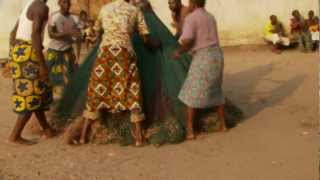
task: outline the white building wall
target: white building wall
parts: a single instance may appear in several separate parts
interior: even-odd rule
[[[207,0],[207,9],[216,16],[219,27],[220,38],[223,46],[224,45],[256,44],[263,43],[261,36],[264,26],[270,14],[274,14],[278,15],[280,20],[288,27],[291,12],[293,9],[297,9],[301,10],[302,14],[306,15],[307,11],[311,9],[316,11],[318,8],[318,0]],[[8,50],[8,40],[10,31],[14,25],[20,12],[24,5],[24,4],[30,0],[0,0],[0,17],[1,21],[0,28],[0,57],[6,57]],[[155,10],[159,16],[165,23],[167,25],[169,25],[171,21],[171,17],[169,9],[168,10],[167,0],[150,0]],[[57,10],[57,0],[47,0],[51,10]],[[186,5],[189,0],[183,0]]]
[[[273,14],[277,15],[284,25],[288,28],[292,10],[296,9],[300,10],[303,15],[307,16],[307,12],[310,10],[318,11],[318,0],[207,0],[206,9],[215,15],[218,22],[220,38],[223,45],[230,45],[249,44],[264,43],[261,39],[261,35],[266,22],[267,22],[269,15]],[[168,26],[170,23],[170,12],[167,4],[167,0],[151,0],[152,3],[155,10]],[[188,0],[183,0],[184,4],[188,4]]]

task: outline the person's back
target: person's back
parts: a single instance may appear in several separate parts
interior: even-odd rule
[[[101,22],[102,28],[104,32],[102,40],[102,46],[109,45],[118,45],[127,48],[131,51],[132,50],[131,37],[135,30],[138,30],[140,34],[148,34],[148,31],[145,26],[140,24],[145,21],[143,21],[143,17],[141,13],[138,8],[128,3],[123,0],[119,0],[112,3],[105,5],[101,10],[98,19]]]
[[[184,22],[188,23],[189,22],[194,23],[193,27],[198,27],[196,28],[192,28],[188,31],[195,31],[189,33],[194,33],[195,37],[194,38],[193,51],[204,48],[214,45],[219,45],[219,40],[218,36],[217,25],[215,17],[211,14],[207,12],[204,8],[198,8],[193,12],[186,17],[186,21]]]
[[[19,17],[18,27],[17,28],[16,36],[15,38],[19,40],[30,41],[32,40],[32,31],[33,21],[29,19],[28,15],[30,9],[31,11],[35,8],[30,7],[34,5],[34,1],[32,1],[32,0],[28,2],[21,13]],[[44,37],[44,32],[45,24],[44,23],[41,30],[42,42]]]
[[[130,0],[118,0],[104,6],[101,10],[97,21],[98,21],[102,28],[96,30],[102,30],[104,31],[98,54],[92,72],[88,87],[88,93],[86,110],[84,111],[83,116],[85,119],[85,125],[83,126],[80,141],[81,143],[85,143],[88,129],[91,125],[93,121],[99,119],[101,116],[101,110],[111,113],[115,113],[125,111],[131,111],[130,121],[135,124],[136,130],[135,129],[136,146],[140,146],[142,143],[142,128],[141,123],[144,119],[145,116],[142,109],[141,82],[137,67],[137,60],[131,42],[134,32],[138,31],[146,44],[150,43],[149,35],[149,31],[141,11],[136,7],[128,3]]]

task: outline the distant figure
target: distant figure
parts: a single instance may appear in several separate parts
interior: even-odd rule
[[[76,18],[70,14],[70,10],[71,4],[70,0],[59,0],[58,3],[60,7],[59,11],[52,13],[49,19],[48,28],[50,40],[48,47],[47,54],[46,63],[50,70],[49,75],[50,82],[53,87],[53,93],[54,99],[58,101],[61,98],[64,88],[67,84],[69,80],[70,75],[75,71],[75,65],[78,61],[80,57],[80,49],[75,55],[74,49],[72,45],[75,43],[80,43],[81,35],[80,29],[78,29]]]
[[[171,24],[176,30],[175,38],[176,36],[177,40],[180,36],[182,32],[183,23],[186,16],[188,15],[189,11],[188,7],[184,6],[181,1],[182,0],[168,0],[169,8],[171,11],[172,18],[173,22]]]
[[[314,48],[317,46],[315,45],[319,43],[320,35],[319,30],[320,26],[319,25],[320,21],[319,23],[319,19],[316,15],[315,17],[314,11],[310,10],[308,14],[308,19],[307,21],[309,30],[311,34],[311,40],[312,38]]]
[[[273,15],[270,16],[270,21],[266,24],[265,29],[264,36],[265,40],[271,43],[272,43],[273,46],[272,51],[276,53],[280,53],[281,51],[281,47],[290,45],[290,40],[287,36],[286,38],[285,30],[281,22],[279,21],[278,20],[277,16]]]
[[[94,45],[97,40],[98,36],[97,28],[94,20],[89,20],[88,23],[88,25],[86,29],[85,30],[85,41],[87,49],[88,51],[92,45]]]
[[[222,50],[220,47],[216,18],[205,9],[205,0],[189,0],[189,2],[191,13],[186,17],[180,39],[181,46],[174,54],[175,59],[179,59],[182,53],[190,51],[193,55],[192,62],[187,77],[179,94],[179,98],[187,107],[187,128],[186,139],[194,139],[195,137],[193,125],[195,117],[196,109],[207,108],[217,108],[217,110],[220,122],[220,131],[226,131],[224,105],[225,101],[222,89],[224,62],[224,58]]]
[[[302,52],[311,52],[312,48],[312,45],[311,34],[310,34],[307,22],[297,9],[292,12],[293,19],[292,17],[291,22],[291,33],[295,39],[297,39],[299,43],[299,47]]]
[[[79,18],[78,27],[80,30],[82,35],[82,39],[85,40],[85,29],[87,28],[88,24],[88,16],[86,11],[82,10],[80,13]]]
[[[53,132],[46,119],[45,111],[48,110],[52,101],[50,88],[47,82],[48,76],[48,72],[43,53],[43,44],[42,44],[44,32],[44,28],[48,19],[49,8],[46,4],[47,0],[32,0],[24,8],[15,27],[12,32],[10,37],[12,49],[12,58],[10,62],[11,70],[11,74],[13,81],[13,94],[11,98],[13,106],[13,110],[17,113],[18,117],[14,128],[9,139],[10,142],[29,145],[35,143],[21,137],[21,134],[26,124],[30,119],[33,113],[35,114],[43,130],[46,137],[49,138],[53,136]]]

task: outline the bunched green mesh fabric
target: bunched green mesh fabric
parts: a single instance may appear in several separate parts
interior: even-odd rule
[[[145,11],[144,16],[150,31],[151,38],[157,38],[161,40],[162,45],[160,49],[156,50],[151,50],[146,47],[138,34],[135,34],[132,41],[138,60],[138,67],[141,79],[144,106],[143,108],[147,118],[144,122],[145,136],[148,143],[153,144],[176,143],[183,141],[185,134],[185,107],[178,99],[179,92],[187,74],[191,59],[187,54],[183,55],[178,61],[172,59],[173,52],[177,49],[178,45],[177,41],[174,37],[153,11]],[[93,64],[98,53],[98,47],[95,47],[89,54],[77,72],[72,76],[70,84],[66,87],[63,98],[58,107],[57,112],[61,124],[66,124],[69,119],[80,115],[84,107],[87,86]],[[107,115],[101,122],[99,127],[94,129],[90,139],[97,143],[112,143],[117,142],[123,145],[130,145],[133,141],[133,137],[129,120],[129,113],[124,112],[119,114]],[[198,130],[208,132],[215,131],[217,117],[209,115],[212,113],[204,111],[200,116],[203,120],[199,122]],[[242,112],[227,100],[228,125],[233,125],[242,118]]]
[[[99,45],[96,45],[88,54],[85,59],[83,63],[70,78],[69,84],[66,87],[64,91],[63,96],[59,103],[58,104],[56,111],[57,120],[59,125],[63,126],[63,125],[67,124],[69,119],[79,115],[83,109],[86,98],[87,89],[92,68],[93,65],[98,54]]]

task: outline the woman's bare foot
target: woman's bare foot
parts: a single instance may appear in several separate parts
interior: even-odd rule
[[[143,139],[142,132],[138,130],[136,130],[135,142],[136,140],[135,145],[136,147],[140,147],[143,146]]]
[[[79,143],[83,145],[87,143],[86,140],[86,138],[81,138],[79,141]]]
[[[224,122],[222,123],[220,123],[219,130],[219,132],[227,132],[228,130]]]
[[[56,132],[53,130],[49,128],[45,130],[44,131],[44,136],[47,140],[48,139],[52,138],[56,136]]]
[[[135,146],[138,147],[142,147],[143,145],[142,141],[136,141]]]
[[[196,139],[196,137],[193,130],[191,129],[189,129],[188,131],[187,129],[186,140],[192,140]]]
[[[93,120],[87,119],[85,119],[84,122],[81,133],[79,143],[82,144],[86,144],[87,142],[88,132],[91,128],[91,126],[93,122]]]
[[[131,131],[134,139],[135,141],[135,142],[134,146],[138,147],[142,147],[143,145],[143,138],[144,140],[143,135],[144,133],[142,131],[140,127],[141,126],[136,124],[136,126],[134,130],[135,131]]]
[[[134,129],[134,133],[132,133],[134,137],[135,141],[135,145],[136,147],[140,147],[143,146],[143,137],[144,133],[142,127],[141,122],[137,122],[133,124],[135,125]]]
[[[281,54],[282,52],[282,51],[276,48],[272,48],[272,52],[276,54]]]
[[[9,141],[11,143],[21,145],[31,145],[38,144],[36,142],[22,138],[23,137],[19,137],[15,139],[10,138]]]

